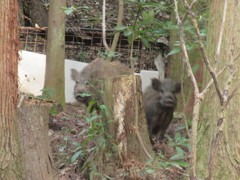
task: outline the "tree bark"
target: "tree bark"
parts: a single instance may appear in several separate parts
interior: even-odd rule
[[[141,85],[140,76],[130,75],[128,76],[122,76],[111,78],[105,79],[103,83],[104,87],[103,99],[104,103],[108,108],[110,112],[107,117],[108,120],[113,120],[113,123],[107,123],[106,132],[111,135],[113,141],[118,147],[118,152],[115,151],[112,146],[109,146],[108,152],[113,152],[113,158],[106,158],[106,153],[99,153],[94,160],[94,163],[97,169],[100,174],[106,174],[111,177],[115,177],[117,175],[115,173],[117,168],[132,160],[142,162],[146,162],[154,156],[154,152],[153,152],[149,137],[146,119],[143,107]]]
[[[110,108],[110,111],[113,116],[114,124],[115,129],[111,129],[110,133],[118,143],[120,150],[120,159],[124,160],[133,158],[141,162],[145,162],[152,157],[153,153],[152,148],[149,137],[148,131],[147,124],[144,111],[142,97],[141,85],[140,76],[131,75],[129,76],[123,76],[115,78],[109,78],[105,80],[104,85],[104,101],[106,105]]]
[[[227,179],[235,180],[240,179],[239,163],[240,159],[240,136],[239,132],[240,114],[239,109],[240,103],[239,99],[240,97],[239,92],[240,80],[239,82],[240,74],[239,68],[240,64],[239,62],[240,30],[240,25],[239,21],[240,17],[239,10],[240,12],[240,5],[238,1],[232,0],[227,1],[226,19],[224,25],[222,43],[219,56],[219,60],[215,63],[216,51],[219,41],[219,36],[222,25],[223,10],[225,1],[211,0],[207,42],[207,52],[212,65],[215,65],[216,71],[217,72],[227,64],[231,64],[230,68],[238,69],[235,76],[231,83],[232,84],[227,84],[230,88],[228,92],[223,92],[229,95],[236,90],[237,90],[230,102],[225,108],[225,119],[222,123],[219,117],[222,108],[220,105],[218,97],[214,87],[211,88],[203,103],[202,114],[199,126],[197,154],[197,177],[209,177],[210,172],[208,171],[211,169],[212,179],[224,180]],[[230,75],[229,71],[227,70],[219,76],[220,88],[223,90]],[[218,142],[214,157],[214,160],[210,162],[211,150],[207,151],[205,147],[210,147],[214,148],[216,142]],[[222,131],[221,138],[217,141],[218,137],[216,134],[220,126],[222,127]],[[204,72],[206,82],[210,79],[208,72]]]
[[[57,102],[64,106],[65,102],[65,96],[64,73],[65,51],[65,15],[61,7],[66,7],[66,0],[60,0],[56,1],[54,0],[50,0],[49,3],[49,8],[48,31],[48,40],[46,66],[45,79],[45,83],[44,88],[49,88],[53,89],[54,93],[53,99]]]
[[[0,180],[19,180],[24,179],[24,173],[22,165],[20,159],[19,146],[17,134],[16,117],[16,112],[18,97],[18,47],[19,43],[18,36],[18,0],[1,0],[0,3],[0,44]]]
[[[53,179],[52,161],[52,157],[48,135],[49,106],[47,103],[42,102],[38,100],[23,100],[21,107],[18,108],[18,134],[20,138],[20,148],[25,171],[27,180],[41,180],[46,179],[48,180]]]

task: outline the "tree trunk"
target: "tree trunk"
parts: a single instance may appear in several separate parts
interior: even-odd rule
[[[20,148],[25,171],[26,173],[26,180],[41,180],[45,179],[48,180],[53,179],[52,162],[52,156],[50,148],[50,144],[48,136],[48,131],[49,109],[49,105],[45,103],[38,100],[23,100],[22,106],[18,108],[18,132],[20,139]]]
[[[66,7],[66,0],[60,0],[56,1],[54,0],[50,0],[49,3],[50,3],[49,8],[48,31],[48,38],[46,67],[45,78],[45,83],[44,88],[50,88],[52,89],[48,91],[53,91],[54,95],[52,98],[57,102],[64,106],[65,102],[65,96],[64,73],[65,51],[65,15],[61,7]]]
[[[1,39],[0,48],[0,180],[19,180],[24,179],[24,174],[22,166],[20,159],[18,138],[17,137],[16,114],[16,110],[18,98],[17,96],[18,88],[18,43],[19,45],[18,36],[18,0],[0,0],[0,41]]]
[[[116,177],[116,170],[119,166],[123,166],[125,162],[126,163],[132,160],[142,162],[146,162],[153,157],[154,153],[150,142],[146,120],[143,106],[142,97],[141,85],[140,76],[130,75],[128,76],[124,76],[112,78],[105,79],[103,83],[104,85],[104,91],[103,98],[104,104],[108,106],[110,111],[107,118],[109,120],[113,120],[113,123],[107,123],[106,132],[111,135],[113,141],[118,147],[118,152],[115,151],[112,146],[109,146],[108,152],[115,152],[112,158],[106,158],[106,153],[98,153],[95,159],[93,164],[95,164],[99,174],[106,174],[111,177]]]
[[[229,85],[230,87],[228,95],[237,90],[230,102],[225,108],[225,119],[223,122],[219,121],[219,112],[222,110],[214,87],[211,88],[203,103],[202,114],[199,126],[197,154],[197,177],[207,177],[209,174],[208,167],[213,170],[212,179],[221,180],[229,179],[234,180],[240,179],[240,172],[239,168],[240,156],[240,133],[239,135],[240,113],[239,108],[240,104],[239,97],[240,99],[239,89],[240,83],[239,79],[240,77],[239,64],[240,29],[240,25],[239,21],[240,17],[240,5],[239,1],[231,0],[227,1],[226,19],[224,26],[222,43],[219,57],[219,61],[215,63],[215,57],[220,33],[223,14],[224,1],[212,0],[210,8],[209,22],[207,42],[207,52],[212,65],[215,65],[217,72],[227,64],[231,63],[231,60],[235,59],[231,67],[238,69],[233,80]],[[209,162],[210,150],[206,151],[206,147],[214,147],[214,142],[216,142],[216,132],[220,125],[223,126],[222,131],[222,136],[219,140],[216,150],[215,158],[212,164]],[[226,81],[230,75],[229,70],[227,70],[219,76],[220,87],[222,91],[226,84]],[[209,79],[209,73],[205,72],[205,80]]]

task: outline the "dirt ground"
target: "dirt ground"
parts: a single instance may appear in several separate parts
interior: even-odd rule
[[[50,116],[49,129],[49,135],[53,157],[54,162],[53,167],[54,165],[55,175],[56,179],[63,180],[85,180],[84,176],[81,173],[81,168],[85,161],[87,155],[86,154],[82,156],[80,154],[76,160],[72,160],[76,152],[78,152],[77,147],[80,147],[77,145],[84,143],[88,137],[86,131],[90,127],[87,123],[85,118],[87,114],[86,109],[83,105],[75,105],[67,104],[63,111],[57,114]],[[171,157],[176,153],[174,147],[169,146],[166,139],[163,143],[156,143],[152,148],[157,152],[161,152],[167,159]],[[170,180],[181,179],[182,175],[185,170],[178,168],[168,168],[166,169],[162,169],[160,173],[165,174],[163,180]],[[180,125],[180,121],[178,120],[172,123],[168,129],[166,133],[170,136],[174,137],[176,127]],[[86,149],[90,149],[94,147],[94,143],[90,143],[85,146]],[[150,180],[153,179],[157,179],[148,175],[144,178],[133,178],[136,179],[146,179]],[[132,168],[137,164],[134,162],[130,162],[131,166],[127,163]],[[119,169],[119,173],[123,173],[125,169]],[[128,177],[123,178],[126,179],[133,179]]]

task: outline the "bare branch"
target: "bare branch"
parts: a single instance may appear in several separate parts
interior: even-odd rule
[[[189,14],[188,10],[182,19],[182,22],[184,22]],[[190,6],[190,9],[192,9],[195,4],[198,0],[193,0],[193,1]]]
[[[102,16],[102,30],[103,44],[105,48],[109,51],[110,51],[110,49],[106,41],[106,25],[105,18],[106,14],[105,16],[106,6],[106,0],[103,0],[103,4],[102,9],[103,9]]]
[[[208,83],[204,89],[201,93],[202,96],[204,96],[206,92],[208,92],[209,89],[213,83],[213,79],[211,79]],[[230,65],[229,64],[225,65],[216,75],[216,78],[218,78],[218,76]]]
[[[215,63],[216,65],[219,61],[220,51],[222,42],[223,34],[224,27],[226,18],[227,2],[227,0],[225,0],[224,3],[224,7],[222,19],[220,29],[219,35],[217,48],[216,51],[215,59]]]

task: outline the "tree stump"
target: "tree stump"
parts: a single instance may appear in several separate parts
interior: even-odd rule
[[[95,166],[99,174],[104,174],[113,177],[116,175],[116,168],[118,168],[126,162],[132,160],[145,163],[146,162],[153,157],[154,153],[150,142],[146,120],[143,106],[141,86],[141,81],[139,76],[131,75],[127,76],[122,76],[110,78],[105,79],[102,83],[103,87],[103,92],[102,99],[104,103],[108,108],[110,112],[107,116],[106,120],[113,120],[112,124],[107,122],[105,131],[113,138],[109,141],[113,141],[118,147],[117,153],[112,146],[108,146],[109,150],[104,150],[101,152],[96,153],[94,158],[89,159]],[[106,156],[107,152],[113,152],[113,156],[110,158]],[[96,178],[91,179],[98,179],[98,177],[94,177]]]
[[[111,114],[110,120],[114,120],[114,125],[109,130],[109,134],[111,134],[118,146],[120,151],[119,153],[120,157],[119,158],[123,160],[126,159],[134,159],[141,162],[145,162],[151,158],[153,154],[152,147],[150,142],[145,114],[143,106],[141,86],[141,81],[139,76],[130,75],[128,76],[124,76],[113,78],[109,78],[104,81],[104,92],[103,98],[104,104],[108,106]]]
[[[18,107],[18,134],[20,145],[20,150],[22,155],[22,159],[24,167],[26,174],[26,180],[38,180],[49,179],[47,180],[53,179],[52,162],[52,157],[49,140],[48,133],[49,108],[49,104],[43,101],[38,100],[34,99],[28,100],[25,98],[22,102],[20,107]]]

